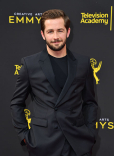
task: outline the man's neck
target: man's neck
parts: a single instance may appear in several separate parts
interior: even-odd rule
[[[67,55],[66,49],[66,45],[63,47],[64,48],[59,51],[55,51],[51,50],[47,45],[47,51],[50,55],[54,57],[59,58],[63,57]]]

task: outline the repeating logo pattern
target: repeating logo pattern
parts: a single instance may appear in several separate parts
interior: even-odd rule
[[[12,24],[16,23],[17,25],[18,23],[25,24],[30,24],[28,23],[34,24],[35,23],[40,24],[41,17],[42,13],[34,13],[36,14],[32,13],[27,13],[23,12],[25,13],[18,12],[14,12],[14,15],[13,16],[9,16],[9,23]]]
[[[108,14],[106,14],[108,13],[104,14],[100,12],[100,13],[95,12],[94,14],[87,13],[87,14],[83,12],[84,13],[80,13],[82,14],[82,18],[80,23],[86,23],[87,24],[94,23],[98,24],[99,23],[103,23],[105,25],[109,24],[108,23]]]
[[[21,69],[22,65],[21,66],[17,65],[13,65],[16,66],[16,71],[15,69],[14,75],[19,75],[19,72],[17,72]]]
[[[100,80],[96,74],[101,68],[102,64],[102,61],[100,61],[98,67],[96,67],[97,63],[96,59],[92,58],[90,60],[91,66],[93,70],[93,74],[96,81],[96,85],[97,83],[98,85]],[[22,65],[21,66],[17,65],[13,65],[17,68],[16,69],[14,73],[14,75],[19,75],[19,70],[21,69]]]
[[[26,119],[28,123],[28,127],[30,130],[31,126],[30,128],[31,118],[28,117],[31,115],[31,114],[30,110],[26,109],[24,109]]]
[[[93,74],[96,81],[96,84],[99,84],[99,80],[101,80],[97,77],[96,73],[101,69],[102,61],[100,61],[98,67],[95,67],[96,64],[97,66],[97,61],[93,58],[90,59],[91,66],[93,70]]]
[[[114,129],[114,122],[110,122],[109,119],[110,118],[100,118],[99,121],[96,122],[96,129],[100,128],[103,129],[107,128],[108,129]],[[32,114],[31,113],[29,109],[24,109],[26,119],[28,123],[28,129],[31,129],[30,125],[31,121],[31,118],[28,117]]]
[[[98,12],[100,13],[95,12],[94,14],[90,13],[86,12],[88,13],[82,12],[81,13],[82,17],[80,23],[83,24],[102,24],[103,22],[104,25],[108,25],[109,23],[109,19],[110,21],[110,31],[112,31],[112,20],[113,10],[113,6],[111,6],[110,15],[110,20],[109,18],[109,14],[107,13],[103,14],[105,13]]]

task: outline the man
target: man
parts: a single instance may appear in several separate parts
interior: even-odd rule
[[[43,13],[41,19],[41,34],[43,38],[46,42],[46,48],[42,51],[33,55],[22,58],[22,67],[19,74],[16,85],[15,91],[11,100],[11,108],[13,120],[13,124],[17,132],[20,139],[22,145],[26,143],[30,156],[91,156],[91,150],[94,144],[96,137],[96,132],[95,125],[97,114],[97,104],[95,100],[93,78],[92,68],[91,67],[89,58],[70,51],[66,46],[66,40],[70,34],[70,21],[69,19],[62,10],[52,9],[54,10],[49,10]],[[34,111],[31,118],[31,128],[29,131],[25,117],[24,111],[25,107],[25,100],[30,92],[31,98],[31,105]]]

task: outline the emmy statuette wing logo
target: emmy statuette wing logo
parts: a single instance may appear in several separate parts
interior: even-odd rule
[[[102,61],[100,61],[98,67],[95,67],[96,64],[97,66],[97,61],[93,58],[90,59],[91,66],[93,70],[93,74],[96,81],[96,84],[99,84],[99,80],[101,80],[97,77],[96,73],[100,70],[102,65]]]
[[[31,113],[30,110],[26,109],[24,109],[26,119],[28,123],[28,127],[30,130],[31,126],[30,128],[31,118],[27,118],[29,117]]]

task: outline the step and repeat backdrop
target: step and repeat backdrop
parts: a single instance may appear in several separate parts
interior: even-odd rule
[[[99,107],[98,112],[98,116],[96,124],[96,129],[98,130],[98,134],[97,141],[93,148],[93,156],[113,156],[114,154],[113,140],[114,136],[114,7],[114,0],[91,0],[93,1],[85,0],[61,0],[54,1],[50,0],[46,1],[47,0],[27,0],[21,1],[23,0],[15,1],[17,0],[5,1],[1,0],[0,3],[0,61],[1,64],[0,67],[0,91],[0,135],[0,156],[27,156],[28,154],[26,146],[21,146],[16,133],[13,127],[11,119],[10,106],[10,101],[12,97],[15,87],[16,80],[18,75],[21,68],[21,58],[30,55],[37,53],[44,49],[45,45],[45,42],[42,38],[40,32],[40,22],[42,13],[47,10],[52,9],[60,9],[64,11],[69,17],[71,21],[71,32],[70,36],[67,41],[67,46],[71,51],[75,51],[77,53],[89,56],[93,72],[95,83],[95,87],[96,97]],[[30,128],[31,117],[32,111],[29,104],[30,102],[30,96],[27,97],[26,104],[25,115],[28,122],[28,128]]]

